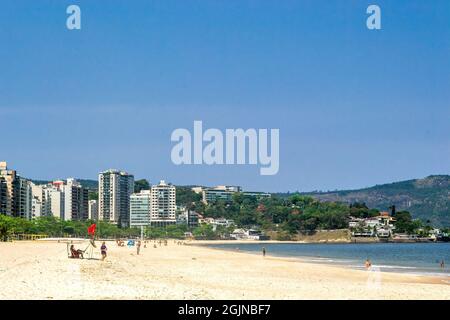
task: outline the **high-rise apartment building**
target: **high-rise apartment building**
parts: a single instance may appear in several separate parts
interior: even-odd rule
[[[49,212],[47,212],[47,214],[60,219],[64,221],[65,215],[65,196],[64,191],[57,188],[58,187],[50,186],[48,190],[48,198],[49,204],[48,208]]]
[[[0,176],[0,214],[6,214],[6,207],[7,191],[6,182],[4,178]]]
[[[0,162],[0,213],[16,217],[31,218],[32,197],[31,190],[31,182],[17,175],[16,170],[9,170],[6,162]]]
[[[14,183],[17,175],[15,170],[9,170],[6,162],[0,162],[0,169],[1,191],[1,195],[2,194],[0,199],[1,201],[0,205],[1,213],[6,215],[13,216],[14,214],[13,209],[14,211]]]
[[[142,190],[138,193],[131,194],[130,201],[130,227],[135,227],[146,226],[150,225],[151,207],[151,190]]]
[[[117,224],[123,227],[129,226],[130,210],[130,197],[134,190],[134,176],[125,172],[111,169],[100,173],[99,176],[99,219]]]
[[[67,179],[67,183],[62,186],[64,193],[65,198],[64,200],[65,204],[64,213],[64,220],[87,220],[89,217],[89,212],[88,203],[89,199],[88,189],[82,187],[81,184],[72,178]]]
[[[151,188],[151,196],[150,221],[152,226],[164,226],[170,224],[176,224],[176,189],[174,185],[166,184],[163,180],[157,185],[153,185]]]
[[[97,221],[98,219],[98,201],[96,200],[89,200],[88,205],[88,217],[90,220]]]
[[[27,219],[31,219],[32,209],[32,189],[30,181],[19,176],[16,176],[13,185],[13,216]]]
[[[38,198],[34,197],[32,199],[31,218],[32,219],[38,218],[42,216],[43,216],[43,208],[42,203]]]

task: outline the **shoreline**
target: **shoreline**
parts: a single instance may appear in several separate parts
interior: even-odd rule
[[[345,270],[349,270],[366,272],[370,272],[370,270],[365,270],[363,265],[359,268],[353,267],[349,265],[345,265],[335,262],[330,262],[325,260],[338,259],[338,258],[300,256],[273,255],[269,253],[266,254],[266,258],[278,259],[286,261],[302,263],[311,265],[324,266],[322,265],[339,268]],[[379,272],[390,275],[406,276],[421,277],[425,278],[425,283],[439,283],[443,282],[450,284],[450,274],[445,274],[418,272],[400,272],[396,270],[394,271],[379,270],[376,272]],[[261,256],[261,253],[257,251],[234,250],[231,248],[220,248],[208,246],[214,244],[229,244],[227,243],[211,243],[199,243],[189,244],[187,245],[202,246],[214,250],[216,250],[237,253],[238,254],[248,254],[254,256]],[[292,242],[289,244],[310,244],[308,243]],[[321,258],[325,261],[311,261],[311,259],[319,259]],[[268,242],[265,244],[279,244],[280,242]],[[241,242],[235,244],[250,244],[247,242]],[[389,266],[394,269],[401,266]],[[373,267],[380,267],[377,265],[373,265]],[[348,243],[339,243],[343,245]],[[312,243],[315,244],[322,244],[320,243]],[[352,242],[347,244],[353,244]]]
[[[364,241],[360,240],[356,241],[339,239],[333,240],[319,240],[315,241],[309,240],[220,240],[205,240],[183,239],[176,239],[168,238],[167,241],[180,241],[188,243],[209,244],[363,244],[383,244],[387,243],[392,244],[430,244],[448,243],[444,241],[376,241],[372,240]],[[60,238],[57,237],[53,238],[42,238],[34,240],[33,241],[42,241],[46,242],[59,241],[88,241],[90,238],[68,238],[62,237]],[[96,239],[96,241],[116,241],[113,239]],[[33,240],[14,240],[14,242],[27,241],[31,241]],[[143,239],[149,241],[160,240],[159,239]],[[140,239],[133,239],[136,240]]]
[[[307,244],[342,245],[370,245],[385,244],[386,242],[343,242],[339,241],[333,242],[288,241],[270,240],[190,240],[166,239],[169,241],[180,241],[189,246],[196,246],[205,247],[210,249],[221,250],[236,253],[246,253],[257,256],[261,254],[257,251],[240,251],[229,248],[217,248],[211,246],[213,245],[230,245],[234,244],[238,245],[243,244],[259,245],[272,244]],[[323,265],[342,268],[348,270],[366,271],[362,261],[361,265],[349,265],[353,260],[349,259],[317,256],[318,257],[303,255],[305,256],[273,255],[269,252],[267,256],[277,258],[294,259],[299,262],[312,264]],[[424,271],[424,267],[392,265],[387,264],[383,265],[373,265],[373,267],[381,267],[386,270],[378,270],[381,272],[389,274],[410,275],[424,277],[440,278],[446,281],[450,279],[450,271],[446,273]],[[43,238],[36,241],[63,243],[73,242],[75,244],[89,240],[84,238]],[[388,242],[391,244],[413,244],[409,242],[400,242],[396,243]],[[341,263],[328,261],[334,259],[340,260]],[[420,269],[415,272],[409,272],[408,269]],[[151,242],[155,240],[146,240]],[[434,242],[437,244],[443,242]],[[99,242],[103,240],[95,240]],[[112,240],[105,240],[107,242]],[[399,271],[405,269],[405,271]]]
[[[443,241],[431,241],[427,242],[423,241],[412,242],[404,241],[353,241],[336,240],[318,241],[292,240],[285,241],[277,240],[182,240],[180,241],[193,242],[207,244],[363,244],[387,244],[385,243],[394,244],[431,244],[448,243]]]

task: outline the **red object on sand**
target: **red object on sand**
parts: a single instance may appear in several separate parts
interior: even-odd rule
[[[89,235],[93,235],[95,234],[96,224],[92,224],[92,225],[88,227],[88,233]]]

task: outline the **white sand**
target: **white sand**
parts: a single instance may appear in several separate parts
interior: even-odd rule
[[[36,242],[0,243],[0,299],[450,299],[450,278],[436,278],[352,270],[330,266],[305,263],[290,259],[263,257],[257,255],[222,251],[196,246],[179,246],[170,241],[168,246],[153,248],[153,243],[146,248],[142,248],[140,256],[136,255],[136,250],[118,246],[113,242],[107,243],[109,255],[106,261],[67,259],[66,243]],[[85,249],[87,242],[76,244],[77,248]],[[94,257],[100,259],[100,254],[97,247]]]

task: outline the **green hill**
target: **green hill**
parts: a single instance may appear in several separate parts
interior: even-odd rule
[[[359,202],[364,202],[369,208],[377,208],[381,210],[387,210],[391,205],[395,205],[398,210],[409,210],[414,217],[425,221],[429,220],[433,225],[442,226],[450,226],[450,175],[433,175],[422,179],[409,180],[387,184],[379,185],[364,189],[326,192],[320,192],[304,193],[323,201],[337,201],[346,203]]]

